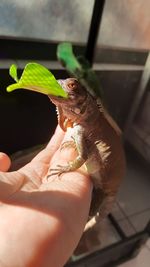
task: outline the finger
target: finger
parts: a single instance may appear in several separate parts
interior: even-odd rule
[[[88,185],[91,184],[89,177],[85,168],[85,165],[73,172],[69,172],[63,173],[59,176],[56,174],[51,176],[47,180],[46,176],[43,180],[43,186],[48,189],[48,188],[53,186],[54,183],[54,188],[57,184],[58,188],[62,185],[62,186],[66,185],[68,189],[68,186],[70,191],[71,187],[73,191],[75,190],[77,191],[84,187],[86,188],[90,186]],[[78,154],[78,153],[74,147],[75,146],[67,148],[60,150],[62,149],[57,150],[51,160],[50,169],[57,169],[58,165],[65,166],[71,161],[75,159]],[[63,140],[62,143],[72,139],[73,130],[70,127],[65,135]],[[79,196],[80,194],[82,192],[79,192]]]
[[[11,163],[11,161],[7,154],[0,152],[0,171],[6,172],[6,170],[7,172],[10,167]]]
[[[2,200],[6,198],[11,195],[17,191],[21,188],[23,183],[24,183],[24,176],[21,175],[17,172],[11,172],[3,173],[5,172],[0,172],[0,200]]]
[[[44,150],[41,151],[32,161],[33,163],[38,161],[42,162],[46,164],[49,163],[50,160],[55,152],[56,152],[60,145],[63,139],[65,134],[59,126],[60,125],[58,125],[53,136],[52,137],[50,141]]]
[[[66,250],[63,254],[63,256],[60,252],[60,257],[69,257],[76,246],[80,238],[84,228],[87,221],[88,216],[90,207],[92,191],[93,187],[90,178],[85,170],[79,169],[75,171],[62,174],[61,176],[55,175],[41,185],[40,190],[45,192],[49,192],[48,203],[50,203],[51,209],[51,213],[55,217],[60,221],[62,225],[66,226],[65,236],[67,236],[66,240],[69,242],[65,245]],[[51,161],[52,167],[55,167],[57,164],[62,165],[66,165],[68,161],[73,160],[77,153],[73,147],[69,147],[69,148],[58,150],[55,154]],[[72,135],[71,130],[67,132],[63,141],[70,139]],[[61,251],[59,247],[59,241],[58,243],[58,250],[56,251]],[[56,256],[54,251],[53,255],[54,254]]]
[[[59,126],[58,125],[54,134],[49,143],[44,150],[43,150],[28,164],[19,170],[18,169],[19,173],[25,176],[31,180],[31,188],[34,182],[38,188],[41,183],[41,181],[46,174],[48,170],[50,162],[51,159],[56,150],[58,149],[63,139],[65,133],[63,132]],[[26,189],[26,187],[29,187],[29,183],[28,185],[24,185],[24,189]]]

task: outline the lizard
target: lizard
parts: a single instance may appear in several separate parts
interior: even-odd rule
[[[77,79],[73,78],[69,78],[64,80],[58,80],[58,82],[68,95],[67,99],[57,96],[53,96],[49,95],[50,100],[56,105],[58,116],[58,122],[61,128],[66,132],[68,127],[73,127],[73,143],[72,145],[76,147],[78,154],[76,158],[65,166],[58,165],[55,169],[50,169],[48,176],[49,177],[53,175],[60,175],[66,172],[74,171],[79,168],[84,164],[85,164],[87,171],[91,178],[94,185],[93,194],[90,211],[90,218],[97,214],[98,220],[102,220],[110,212],[112,204],[113,204],[125,170],[125,160],[124,151],[121,138],[105,117],[103,110],[98,107],[95,98],[89,94],[85,87],[79,83]],[[71,144],[63,143],[62,148]]]
[[[121,130],[114,119],[111,117],[105,106],[104,92],[94,71],[91,67],[88,61],[83,55],[77,56],[74,53],[73,48],[71,43],[67,42],[64,42],[57,45],[57,57],[60,62],[65,68],[72,77],[77,78],[82,85],[86,87],[86,89],[95,99],[100,111],[103,109],[103,113],[104,115],[111,125],[114,128],[118,135],[121,135]]]
[[[108,120],[100,101],[98,106],[96,97],[89,92],[86,87],[75,78],[69,78],[65,80],[56,80],[52,73],[43,66],[36,63],[27,63],[20,79],[18,78],[16,65],[12,65],[10,68],[10,76],[17,82],[7,87],[8,92],[21,88],[38,92],[45,94],[49,97],[52,102],[56,105],[58,114],[58,122],[61,128],[66,132],[68,127],[73,127],[73,143],[63,144],[62,148],[72,144],[77,149],[78,155],[72,162],[68,162],[67,166],[59,166],[55,169],[50,169],[47,177],[55,174],[60,175],[66,172],[72,171],[77,169],[84,165],[93,182],[94,185],[89,218],[95,218],[94,224],[98,220],[100,220],[108,214],[114,201],[125,170],[125,159],[124,152],[120,136],[112,123]],[[86,229],[92,227],[91,220],[86,224]]]

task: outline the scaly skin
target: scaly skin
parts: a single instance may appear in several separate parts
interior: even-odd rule
[[[78,169],[80,167],[85,163],[87,170],[90,175],[94,185],[93,196],[91,206],[90,215],[92,216],[99,211],[99,218],[105,217],[110,211],[112,203],[113,203],[125,170],[125,162],[124,151],[122,145],[121,138],[106,118],[102,110],[100,111],[96,101],[78,81],[72,77],[68,79],[58,81],[62,87],[68,94],[68,99],[64,99],[59,97],[50,96],[51,101],[57,106],[58,116],[58,121],[62,129],[66,131],[68,126],[73,128],[75,142],[78,153],[77,158],[66,166],[59,166],[55,169],[51,170],[49,176],[56,174],[60,175],[60,174]]]

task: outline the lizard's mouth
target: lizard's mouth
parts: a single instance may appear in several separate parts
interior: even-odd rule
[[[66,103],[66,102],[68,99],[62,97],[50,95],[48,95],[48,96],[52,102],[53,103],[57,106],[61,104]]]
[[[53,103],[57,106],[61,103],[67,103],[65,102],[69,99],[68,98],[64,98],[60,96],[49,95],[49,97],[52,102]],[[65,84],[64,80],[57,80],[58,82],[61,86],[64,92],[66,92],[65,88]]]

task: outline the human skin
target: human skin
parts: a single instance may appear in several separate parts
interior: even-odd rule
[[[47,147],[42,151],[28,164],[19,170],[14,172],[4,172],[10,167],[10,161],[6,155],[0,156],[0,166],[6,166],[0,173],[0,203],[1,201],[0,211],[0,267],[62,267],[69,258],[77,245],[84,229],[88,216],[90,206],[92,190],[92,184],[84,168],[78,170],[74,172],[67,173],[60,176],[51,176],[47,181],[46,176],[49,168],[55,168],[57,164],[65,164],[69,161],[74,158],[76,152],[71,148],[59,149],[60,145],[67,137],[58,125],[55,133]]]

